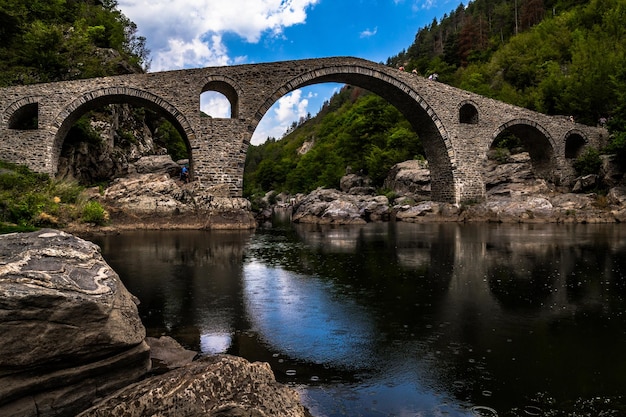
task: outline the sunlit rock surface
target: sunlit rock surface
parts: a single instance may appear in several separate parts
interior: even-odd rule
[[[110,211],[115,223],[122,227],[126,224],[133,228],[198,229],[247,229],[254,228],[255,222],[250,210],[250,203],[247,199],[226,197],[224,190],[210,189],[195,181],[184,183],[177,177],[165,172],[140,173],[117,179],[107,188],[99,199]]]
[[[120,387],[135,381],[150,369],[149,348],[144,342],[145,331],[137,312],[136,299],[126,289],[117,275],[103,259],[96,245],[68,234],[54,230],[43,230],[32,233],[17,233],[0,236],[0,332],[2,339],[0,346],[0,416],[72,416],[91,405],[95,399]]]
[[[203,416],[238,417],[242,416],[259,417],[307,417],[312,415],[301,405],[298,393],[292,389],[276,382],[269,364],[259,362],[251,363],[242,358],[225,355],[219,355],[204,358],[170,372],[141,381],[105,399],[100,403],[80,414],[79,417],[107,417],[116,416],[131,417],[154,416]]]

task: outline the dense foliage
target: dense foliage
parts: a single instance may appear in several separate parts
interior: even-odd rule
[[[145,38],[136,35],[137,27],[119,11],[115,0],[0,0],[0,86],[54,81],[112,75],[137,71],[148,66],[148,51],[145,47]]]
[[[24,167],[0,161],[0,232],[19,230],[29,230],[39,227],[56,227],[78,220],[101,224],[107,222],[108,214],[96,201],[88,201],[82,197],[83,188],[74,182],[52,180],[48,175],[35,173]]]
[[[408,70],[416,69],[422,75],[437,71],[440,80],[461,88],[545,113],[572,115],[579,122],[594,125],[602,118],[614,120],[610,125],[614,132],[626,131],[622,93],[626,85],[623,73],[626,61],[626,0],[476,0],[466,7],[461,6],[448,16],[419,31],[413,44],[409,49],[389,59],[387,65],[398,66],[403,65]]]
[[[295,192],[308,192],[318,187],[339,187],[339,181],[347,169],[355,173],[361,172],[369,175],[376,186],[380,186],[391,166],[395,163],[423,155],[421,143],[408,122],[398,110],[376,95],[355,87],[345,87],[329,101],[315,118],[305,120],[282,140],[271,139],[259,146],[249,146],[244,181],[245,186],[244,195],[249,196],[270,190]]]
[[[573,115],[579,120],[595,124],[600,116],[608,116],[616,102],[615,85],[611,79],[624,64],[626,48],[625,37],[626,0],[557,1],[527,0],[511,1],[477,0],[464,7],[460,6],[456,11],[418,32],[414,44],[407,50],[388,60],[388,65],[404,65],[407,70],[415,69],[425,75],[431,72],[438,72],[440,80],[468,90],[550,114],[555,113]]]
[[[579,122],[593,125],[605,119],[612,135],[612,143],[603,152],[617,153],[621,161],[626,161],[626,15],[626,0],[474,0],[418,31],[413,44],[407,49],[387,60],[387,65],[426,76],[437,72],[440,81],[483,95],[545,113],[572,115]],[[375,118],[390,113],[388,104],[379,99],[368,98],[369,104],[352,103],[350,107],[343,107],[344,97],[340,95],[332,98],[328,107],[341,109],[342,115],[324,111],[281,140],[251,148],[244,181],[246,195],[273,189],[294,192],[306,192],[317,186],[335,187],[347,166],[371,175],[378,186],[390,163],[407,156],[420,154],[419,143],[408,139],[416,137],[405,121],[393,128]],[[587,173],[598,168],[599,153],[591,150],[581,157],[577,164],[578,171]],[[304,156],[295,153],[306,137],[315,140],[315,146]],[[330,135],[322,137],[327,131],[315,124],[337,129]],[[358,123],[348,128],[343,125],[353,121]],[[375,103],[381,105],[379,109],[368,107]]]

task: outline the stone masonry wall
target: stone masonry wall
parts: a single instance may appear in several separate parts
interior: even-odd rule
[[[433,176],[433,196],[435,200],[459,203],[465,200],[484,198],[485,192],[480,167],[492,142],[502,130],[520,126],[538,136],[552,154],[553,175],[564,181],[572,176],[571,163],[565,157],[567,138],[575,134],[587,146],[598,146],[608,138],[605,130],[573,123],[563,117],[545,115],[490,99],[418,76],[358,58],[337,57],[221,67],[216,67],[130,75],[6,88],[0,90],[0,158],[29,166],[34,170],[52,175],[56,174],[61,146],[69,127],[86,111],[106,104],[125,102],[142,105],[159,111],[171,120],[184,135],[189,147],[192,175],[211,195],[237,197],[242,193],[245,156],[252,134],[263,116],[280,97],[300,87],[323,82],[339,82],[359,86],[381,95],[406,115],[425,145]],[[200,93],[212,89],[224,93],[231,103],[233,118],[225,119],[200,117]],[[36,105],[37,129],[15,129],[11,124],[20,110],[31,109]],[[470,123],[460,123],[460,109],[463,104],[465,110],[475,110],[475,116]]]

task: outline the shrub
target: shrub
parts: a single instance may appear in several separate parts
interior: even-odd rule
[[[508,162],[511,154],[510,150],[508,148],[498,147],[493,149],[490,155],[492,159],[498,162],[498,164],[503,164]]]
[[[103,208],[101,204],[96,201],[87,201],[82,210],[82,215],[81,217],[84,222],[90,223],[94,223],[98,225],[103,225],[107,223],[109,219],[109,215],[107,211]]]
[[[573,165],[576,172],[579,176],[583,176],[593,174],[598,174],[602,165],[600,154],[598,150],[594,148],[587,148],[576,160]]]

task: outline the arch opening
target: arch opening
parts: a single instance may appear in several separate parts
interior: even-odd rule
[[[575,159],[580,156],[586,144],[585,138],[581,135],[577,133],[572,133],[567,137],[565,145],[565,158],[570,159]]]
[[[303,113],[298,121],[292,123],[278,140],[272,137],[264,144],[254,149],[247,161],[247,169],[244,175],[244,195],[261,194],[271,190],[285,191],[290,194],[307,193],[319,187],[349,190],[355,187],[366,193],[383,188],[388,174],[394,164],[417,158],[424,159],[424,152],[420,139],[410,124],[398,110],[379,96],[361,88],[347,85],[334,93],[331,99],[325,102],[316,117]],[[297,91],[278,101],[278,110],[285,112],[288,105],[301,109],[295,97],[306,101],[306,94]],[[350,184],[341,179],[350,174]],[[258,155],[264,157],[262,161],[255,159]],[[430,197],[430,184],[427,192]]]
[[[280,98],[294,90],[300,88],[327,83],[338,83],[360,88],[368,91],[383,99],[405,117],[412,130],[418,135],[424,151],[424,156],[428,163],[430,169],[431,187],[431,199],[438,201],[457,202],[458,198],[454,184],[455,163],[452,149],[446,132],[434,111],[419,96],[413,89],[394,78],[378,72],[369,68],[365,69],[349,67],[332,67],[323,69],[319,69],[310,74],[304,74],[280,88],[261,106],[256,115],[256,124],[251,125],[250,132],[255,131],[259,121]]]
[[[488,195],[499,194],[509,194],[517,190],[525,184],[535,183],[536,179],[542,179],[557,186],[560,181],[559,171],[554,152],[554,147],[547,133],[531,122],[523,121],[515,121],[507,124],[500,129],[491,143],[483,170],[483,178]]]
[[[173,177],[180,175],[181,167],[186,163],[189,167],[190,175],[193,176],[193,163],[189,135],[178,119],[162,106],[144,98],[121,94],[109,95],[104,94],[68,110],[67,116],[59,122],[59,128],[55,137],[54,158],[57,178],[72,178],[85,185],[99,184],[135,172],[141,172],[151,169],[146,166],[135,164],[143,157],[152,157],[154,169],[164,170]]]
[[[212,91],[202,92],[200,99],[200,106],[201,116],[215,118],[232,118],[232,107],[226,96],[218,92]]]
[[[465,103],[460,107],[459,112],[459,123],[464,124],[479,124],[479,116],[477,108],[473,104]]]
[[[200,98],[200,106],[201,114],[215,118],[239,118],[239,95],[234,87],[228,82],[221,80],[213,80],[208,82],[203,86]]]
[[[9,118],[8,123],[8,128],[16,130],[34,130],[38,129],[38,114],[39,106],[37,102],[36,102],[23,105],[13,112]]]

